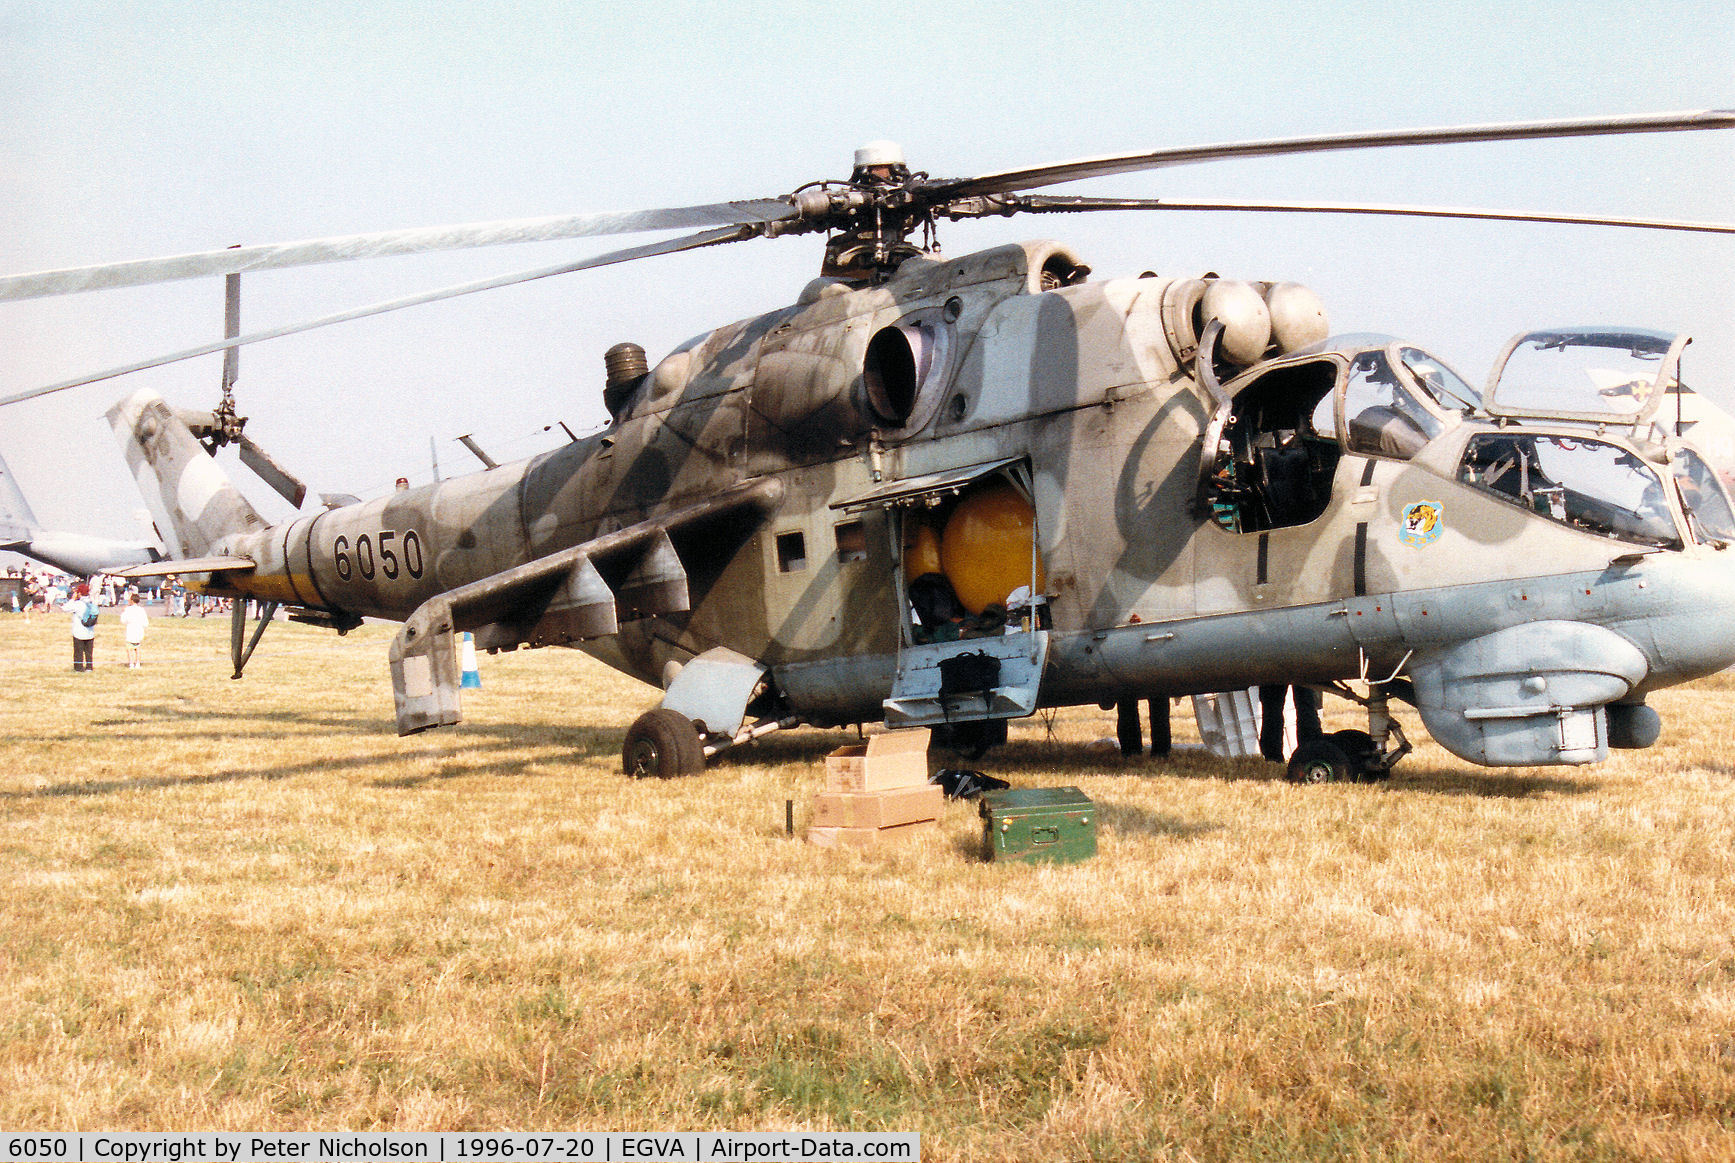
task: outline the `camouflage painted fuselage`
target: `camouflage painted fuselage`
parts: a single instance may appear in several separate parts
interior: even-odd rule
[[[1151,277],[1043,288],[1043,269],[1072,264],[1061,246],[1033,242],[954,259],[912,259],[882,286],[814,283],[795,306],[712,331],[658,363],[609,430],[519,463],[217,540],[216,552],[251,558],[253,571],[211,576],[210,585],[313,610],[403,620],[440,595],[486,583],[527,564],[683,513],[667,530],[687,576],[686,608],[623,612],[616,633],[573,636],[572,642],[647,682],[717,646],[762,663],[790,714],[814,724],[880,720],[907,641],[893,511],[853,502],[893,483],[1015,460],[1026,466],[1053,625],[1040,683],[1042,705],[1226,690],[1264,682],[1324,682],[1425,664],[1459,645],[1527,624],[1595,625],[1632,643],[1644,661],[1604,703],[1716,670],[1735,659],[1726,616],[1735,609],[1735,575],[1712,547],[1692,544],[1615,566],[1628,547],[1518,509],[1457,479],[1466,438],[1490,426],[1468,418],[1408,458],[1342,453],[1318,515],[1298,524],[1240,533],[1201,506],[1201,445],[1216,404],[1176,335],[1175,280]],[[877,334],[918,319],[927,343],[900,417],[877,414],[863,375]],[[1423,544],[1404,536],[1406,515],[1421,501],[1439,506],[1441,525]],[[498,645],[557,641],[528,627],[477,638]],[[719,496],[758,486],[751,504],[704,507]],[[1564,674],[1606,666],[1570,654],[1554,661]],[[839,527],[854,523],[863,537],[841,553]],[[1470,757],[1501,763],[1499,748]],[[511,622],[505,606],[481,617]]]

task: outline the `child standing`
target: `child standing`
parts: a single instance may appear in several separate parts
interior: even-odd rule
[[[141,664],[141,649],[148,618],[148,614],[137,592],[129,594],[128,604],[120,618],[125,631],[127,664],[129,668],[138,668]]]

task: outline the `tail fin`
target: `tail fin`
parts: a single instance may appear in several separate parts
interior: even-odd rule
[[[123,448],[130,469],[161,530],[166,530],[177,558],[205,557],[220,539],[231,535],[265,529],[268,524],[240,493],[186,425],[158,394],[144,389],[112,407],[106,414]]]
[[[28,540],[31,534],[38,526],[37,520],[12,474],[0,458],[0,540],[9,541]]]

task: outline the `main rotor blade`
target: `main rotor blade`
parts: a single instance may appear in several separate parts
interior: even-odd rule
[[[766,223],[795,216],[793,206],[781,199],[763,199],[673,208],[507,220],[322,238],[289,243],[230,248],[182,255],[0,277],[0,301],[28,299],[120,287],[144,285],[223,274],[233,274],[379,257],[655,230]]]
[[[211,343],[0,398],[1,407],[91,383],[224,350],[427,303],[592,268],[747,239],[757,235],[756,226],[740,225],[608,253],[582,260],[467,283],[366,306],[304,322]]]
[[[939,201],[959,197],[1024,190],[1088,178],[1236,158],[1277,156],[1357,149],[1475,142],[1735,128],[1735,110],[1705,110],[1651,115],[1460,126],[1224,143],[1073,160],[962,179],[928,182],[922,191],[925,200]]]
[[[1498,210],[1466,207],[1438,207],[1392,204],[1218,200],[1133,199],[1067,199],[1038,196],[1015,200],[1019,212],[1062,212],[1108,210],[1158,210],[1377,215],[1604,226],[1724,234],[1735,234],[1735,224],[1703,221],[1653,219]]]

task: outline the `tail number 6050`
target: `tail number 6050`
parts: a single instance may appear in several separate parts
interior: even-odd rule
[[[364,533],[357,536],[352,547],[348,535],[337,535],[334,544],[334,565],[339,578],[348,582],[358,573],[365,580],[372,580],[379,574],[392,581],[404,574],[415,580],[423,577],[424,557],[420,536],[413,528],[404,531],[382,530],[372,535]]]

